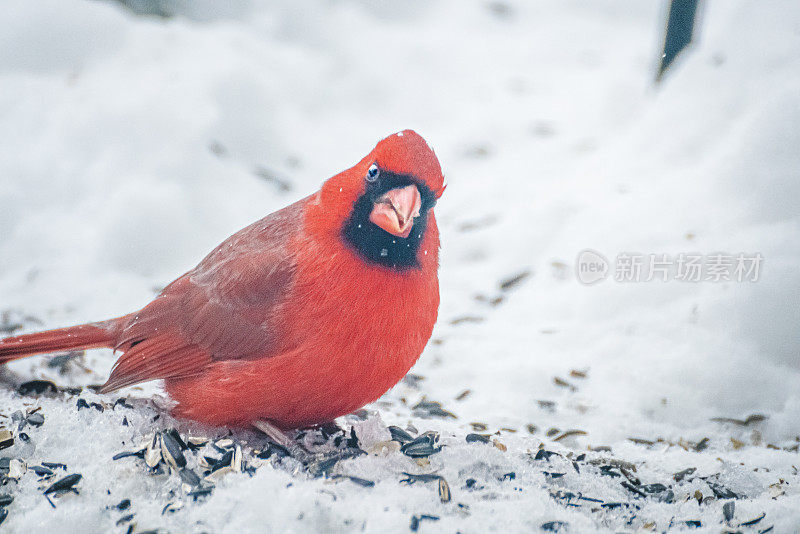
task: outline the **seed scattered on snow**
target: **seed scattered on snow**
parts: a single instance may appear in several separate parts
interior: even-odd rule
[[[180,477],[183,483],[190,485],[188,486],[196,487],[202,485],[199,476],[192,470],[188,468],[183,468],[178,471]]]
[[[118,453],[112,457],[112,460],[117,460],[129,457],[133,457],[144,458],[145,452],[147,449],[146,445],[137,450],[131,451],[126,451]]]
[[[183,437],[173,429],[160,431],[151,437],[140,449],[115,455],[114,459],[135,456],[143,458],[149,454],[154,456],[148,465],[156,473],[168,464],[180,477],[184,494],[196,500],[214,490],[203,483],[203,475],[211,475],[206,481],[230,472],[253,471],[262,463],[255,459],[250,467],[246,466],[241,445],[228,437],[209,443],[208,438],[192,437]],[[600,504],[602,509],[610,510],[621,507],[627,508],[627,514],[640,507],[635,504],[640,497],[667,503],[674,501],[674,493],[666,485],[657,483],[644,485],[632,474],[637,469],[634,464],[617,459],[599,458],[586,463],[598,466],[600,474],[616,478],[611,484],[620,483],[630,494],[631,502],[604,502],[567,491],[550,492],[563,506],[588,508],[592,505],[580,502],[587,501]],[[386,442],[400,449],[405,455],[415,459],[419,465],[431,466],[427,457],[441,450],[438,433],[427,432],[417,437],[400,427],[388,427],[392,441]],[[527,453],[536,460],[548,460],[554,455],[562,458],[549,466],[555,470],[542,472],[550,488],[578,479],[566,477],[563,471],[569,467],[566,462],[570,463],[579,475],[586,464],[577,465],[587,459],[585,453],[574,457],[572,452],[564,456],[545,450],[541,444],[534,457],[533,452]],[[337,447],[350,445],[347,435],[340,430],[327,433],[317,430],[308,430],[302,441],[306,447],[329,446],[335,441]],[[415,475],[405,473],[406,478],[400,481],[410,483],[419,481],[436,483],[440,502],[453,502],[449,484],[442,476],[430,473]],[[710,499],[737,498],[736,494],[711,477],[695,477],[694,480],[703,480],[713,493],[713,498],[704,488],[697,500],[705,505]],[[342,457],[332,457],[317,453],[318,462],[313,465],[301,460],[304,467],[293,467],[298,470],[304,468],[314,476],[329,472]],[[468,434],[465,441],[487,443],[506,448],[490,434],[475,433]],[[218,459],[200,454],[192,455],[183,451],[196,451],[207,445],[219,451],[222,456]],[[375,481],[338,474],[331,479],[345,479],[364,487],[372,487]],[[270,443],[265,450],[248,452],[248,457],[268,458],[277,451]],[[188,457],[195,459],[207,470],[199,475],[186,467]],[[39,413],[29,411],[27,416],[15,413],[14,421],[36,426],[36,418],[30,422],[31,416]],[[27,468],[41,476],[52,476],[52,472],[43,461],[42,466],[30,466]],[[474,478],[468,478],[462,491],[475,491],[481,489]],[[554,440],[559,441],[571,436],[586,434],[579,430],[569,430],[560,433]],[[12,471],[18,475],[18,465],[12,466],[13,459],[3,459],[5,472]],[[173,512],[184,504],[179,500],[169,503],[164,509],[166,513]],[[691,468],[673,476],[678,483],[696,471]],[[732,500],[723,507],[723,516],[727,518],[728,510],[733,517],[734,504]],[[316,464],[329,462],[330,468],[312,473]],[[687,441],[683,442],[688,449],[695,449],[709,440],[701,440],[697,445]],[[473,428],[485,430],[489,427],[482,423],[474,423]],[[515,473],[506,473],[502,479],[506,480],[515,478]],[[583,478],[598,472],[584,469]],[[664,442],[660,437],[658,441],[641,440],[652,444]],[[322,437],[315,437],[312,432],[323,433]],[[0,501],[0,511],[4,507]],[[173,492],[172,499],[177,497]],[[62,490],[52,490],[56,493]]]
[[[188,448],[194,451],[198,450],[207,444],[209,440],[205,438],[197,437],[188,437],[186,441]]]
[[[181,501],[174,501],[176,502],[171,502],[164,506],[162,510],[161,514],[164,515],[168,513],[173,513],[183,508],[185,504]]]
[[[306,466],[306,468],[312,477],[321,477],[330,473],[338,462],[340,458],[333,457],[326,458],[313,462]]]
[[[438,492],[441,503],[447,503],[451,501],[451,493],[449,485],[443,477],[439,477],[438,484]]]
[[[79,411],[83,409],[93,408],[102,414],[106,408],[102,404],[97,402],[93,402],[89,403],[83,398],[79,398],[76,402],[76,406]]]
[[[17,390],[19,394],[25,396],[32,395],[53,394],[58,392],[58,388],[53,382],[45,380],[32,380],[20,384]]]
[[[121,406],[128,409],[132,409],[133,407],[134,406],[128,403],[128,398],[126,397],[120,397],[115,400],[112,407],[114,410],[117,406]]]
[[[746,446],[747,445],[743,442],[735,438],[731,437],[730,441],[734,450],[738,450]]]
[[[392,440],[399,442],[402,444],[404,444],[413,440],[413,436],[401,428],[396,426],[389,426],[388,429],[391,435]]]
[[[704,450],[708,447],[709,439],[710,438],[704,437],[701,441],[694,445],[694,447],[693,447],[696,452],[700,452]]]
[[[402,445],[401,452],[406,455],[413,458],[425,458],[440,451],[443,446],[435,446],[440,436],[436,433],[430,432],[426,432],[426,433],[413,440]]]
[[[413,373],[407,373],[405,377],[402,380],[403,383],[412,388],[416,389],[419,387],[419,383],[425,380],[425,377],[421,375]]]
[[[218,440],[213,444],[222,449],[227,449],[231,448],[234,444],[233,440],[229,438],[226,438]]]
[[[211,494],[213,487],[200,487],[194,490],[190,491],[187,495],[191,497],[196,501],[199,498],[207,496]]]
[[[441,478],[440,475],[427,473],[419,474],[414,474],[406,472],[403,472],[403,474],[406,478],[400,480],[400,482],[410,485],[417,481],[424,482],[428,482],[437,481]]]
[[[533,459],[538,461],[539,460],[549,460],[550,457],[555,455],[558,456],[558,453],[551,451],[550,451],[543,449],[539,449]]]
[[[241,447],[239,444],[235,444],[233,457],[231,462],[231,466],[234,472],[242,472],[243,462],[243,456]]]
[[[654,483],[646,485],[639,486],[641,490],[649,494],[654,494],[661,493],[669,489],[664,485],[659,483]]]
[[[556,405],[557,404],[553,401],[545,400],[538,400],[537,403],[539,407],[543,409],[551,412],[555,409]]]
[[[602,467],[606,467],[635,472],[637,471],[636,465],[632,463],[627,461],[614,458],[598,458],[590,461],[589,463],[593,465],[597,465]]]
[[[484,318],[480,316],[471,316],[467,315],[465,316],[460,316],[453,319],[450,322],[451,325],[470,324],[478,324],[483,322]]]
[[[638,496],[647,498],[647,494],[639,488],[638,489],[637,485],[629,481],[621,481],[621,486]]]
[[[61,469],[66,471],[67,465],[62,463],[41,461],[41,465],[43,466],[52,469]]]
[[[235,445],[231,439],[232,448],[227,450],[220,459],[215,461],[211,468],[211,472],[204,478],[208,482],[212,482],[220,478],[229,473],[242,472],[243,467],[242,452],[241,446],[237,443]],[[205,458],[208,461],[214,459]]]
[[[444,409],[439,402],[425,400],[423,399],[412,407],[415,415],[422,417],[435,417],[450,418],[457,419],[456,415]]]
[[[214,470],[204,477],[204,481],[210,484],[212,484],[222,478],[226,475],[233,472],[233,470],[230,465],[224,465]]]
[[[159,433],[156,433],[149,442],[144,452],[144,459],[147,466],[152,469],[156,468],[162,459],[161,446],[161,437]]]
[[[531,270],[525,270],[519,273],[501,281],[499,286],[502,291],[507,291],[515,288],[531,274]]]
[[[735,512],[735,501],[727,501],[723,506],[723,515],[725,522],[729,522],[733,519]]]
[[[74,474],[68,475],[50,485],[44,492],[45,495],[67,491],[75,491],[74,487],[82,478],[82,474]]]
[[[346,475],[335,475],[330,478],[335,480],[340,479],[348,480],[359,486],[364,487],[373,487],[376,483],[373,481],[358,477]]]
[[[620,472],[614,466],[606,465],[602,465],[600,468],[600,474],[604,476],[609,476],[613,478],[618,478],[622,476]]]
[[[588,433],[582,430],[575,429],[569,430],[563,432],[552,440],[557,442],[573,436],[585,435]]]
[[[422,514],[418,515],[412,515],[410,522],[409,527],[412,532],[418,531],[419,527],[421,521],[438,521],[440,518],[437,516],[426,514]]]
[[[496,439],[493,439],[492,442],[493,446],[503,452],[507,452],[507,449],[506,445]]]
[[[758,523],[765,518],[766,514],[765,512],[762,512],[762,514],[755,518],[747,521],[742,522],[739,526],[750,526],[754,525]]]
[[[129,522],[134,518],[135,514],[131,513],[123,516],[116,521],[116,526],[121,526]],[[127,533],[130,534],[133,532],[133,525],[132,525],[128,527]]]
[[[225,452],[220,458],[213,462],[212,467],[212,472],[216,471],[222,468],[229,467],[231,466],[233,459],[235,453],[231,450]]]
[[[489,443],[492,435],[486,434],[468,433],[465,438],[467,443],[473,443],[477,442],[484,443]]]
[[[691,467],[693,468],[688,468],[680,471],[674,474],[673,475],[673,479],[677,482],[681,482],[685,477],[693,474],[696,470],[696,468]]]
[[[467,398],[472,393],[470,389],[465,389],[454,398],[456,399],[454,400],[461,401]]]
[[[14,438],[12,432],[9,430],[4,428],[0,428],[0,450],[11,447],[14,443]]]
[[[577,389],[576,387],[565,380],[557,376],[553,378],[553,381],[556,386],[567,388],[571,390],[572,391],[576,391]]]
[[[711,421],[726,424],[733,424],[737,426],[749,426],[756,423],[764,421],[768,418],[766,415],[760,414],[750,414],[747,418],[743,420],[739,419],[722,417],[715,417],[710,419]]]
[[[164,431],[165,434],[169,434],[174,441],[180,448],[183,452],[189,449],[188,445],[183,439],[177,430],[173,428],[171,428]]]
[[[177,470],[179,470],[186,467],[186,459],[182,451],[181,445],[182,441],[179,442],[171,432],[163,431],[160,436],[161,454],[164,460],[172,467]]]

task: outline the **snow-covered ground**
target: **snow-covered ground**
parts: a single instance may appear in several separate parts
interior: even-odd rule
[[[700,38],[658,87],[653,86],[665,6],[652,2],[405,1],[230,1],[163,0],[166,18],[137,16],[113,1],[6,0],[0,13],[0,309],[0,323],[22,323],[21,332],[106,318],[135,310],[233,231],[316,189],[324,179],[358,160],[381,136],[410,127],[427,137],[441,159],[450,186],[436,209],[443,239],[440,319],[431,342],[413,372],[423,379],[406,380],[370,407],[367,422],[356,419],[362,447],[381,438],[383,423],[439,432],[444,449],[420,463],[395,450],[340,461],[327,477],[313,478],[291,460],[255,459],[249,449],[265,447],[258,434],[234,434],[254,472],[220,476],[211,495],[193,500],[174,474],[150,475],[140,458],[111,459],[162,429],[176,425],[182,435],[218,437],[227,432],[179,423],[141,400],[100,410],[78,408],[78,401],[112,404],[119,395],[71,394],[20,396],[8,385],[0,385],[0,425],[16,432],[16,441],[0,457],[14,460],[0,493],[14,496],[0,532],[146,531],[199,532],[405,531],[484,532],[567,528],[570,532],[690,529],[792,532],[800,530],[800,117],[800,10],[796,2],[713,1],[703,5]],[[576,256],[587,247],[614,261],[619,254],[762,254],[757,282],[617,282],[613,277],[587,287],[575,278]],[[114,361],[109,351],[94,351],[59,369],[36,357],[9,365],[19,379],[46,378],[63,387],[102,383]],[[46,501],[41,490],[68,473],[80,473],[79,492]],[[439,473],[449,484],[452,500],[443,504],[435,482],[400,483],[405,473]],[[456,417],[425,418],[415,406],[422,398],[438,402]],[[48,481],[15,461],[65,463]],[[45,423],[19,429],[12,413],[38,408]],[[500,445],[465,442],[481,423]],[[123,392],[144,399],[159,394],[157,385]],[[734,518],[723,524],[723,505],[735,500]],[[534,460],[541,445],[558,455]],[[375,482],[366,487],[337,473]],[[696,467],[679,482],[673,474]],[[202,455],[188,454],[193,469]],[[113,507],[130,498],[127,511]]]

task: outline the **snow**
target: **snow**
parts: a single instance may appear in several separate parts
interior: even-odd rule
[[[11,414],[39,406],[46,422],[0,454],[28,463],[62,462],[82,477],[79,496],[67,494],[48,503],[32,470],[0,489],[14,496],[3,531],[125,531],[121,516],[134,512],[135,531],[405,531],[420,514],[419,531],[521,531],[564,520],[573,532],[685,529],[687,520],[700,520],[700,533],[721,531],[723,498],[698,505],[694,490],[710,496],[707,476],[739,494],[731,527],[767,513],[750,531],[792,532],[800,528],[800,460],[795,449],[800,437],[800,238],[800,55],[797,4],[710,1],[703,6],[700,38],[657,88],[653,84],[664,6],[645,2],[455,2],[244,2],[159,2],[169,18],[139,16],[113,2],[8,0],[0,18],[0,307],[29,331],[107,318],[135,310],[232,232],[317,188],[322,180],[357,161],[383,136],[411,127],[436,149],[450,185],[435,210],[442,234],[441,309],[433,339],[412,372],[425,379],[404,381],[371,407],[366,421],[347,417],[375,453],[337,463],[335,472],[376,482],[371,488],[340,478],[311,478],[291,461],[264,460],[254,474],[232,473],[220,478],[209,498],[189,500],[175,475],[150,476],[139,459],[110,460],[163,428],[177,425],[181,433],[213,437],[227,432],[171,421],[157,384],[131,390],[133,408],[77,409],[77,395],[21,396],[0,386],[0,425],[17,430]],[[586,248],[613,260],[618,254],[759,253],[765,258],[758,282],[577,282],[574,260]],[[64,387],[101,383],[114,363],[110,351],[93,351],[61,373],[39,357],[10,364],[20,379],[47,378]],[[438,431],[445,447],[425,466],[386,446],[385,423]],[[642,484],[672,484],[676,502],[636,498],[614,477],[599,475],[599,465],[611,458],[634,463]],[[639,505],[640,509],[573,507],[550,495],[557,490]],[[453,502],[440,503],[435,482],[400,483],[404,473],[438,473],[449,482]],[[412,407],[425,396],[458,417],[424,419]],[[483,424],[506,449],[464,440],[474,422]],[[768,419],[745,426],[711,421],[715,416],[742,419],[761,413]],[[540,445],[563,456],[531,461]],[[84,389],[80,397],[90,403],[115,401]],[[691,466],[698,471],[679,484],[671,475]],[[576,473],[566,454],[588,454]],[[505,291],[500,284],[522,272],[529,275]],[[257,433],[233,436],[257,448]],[[126,497],[133,502],[126,512],[110,508]],[[172,514],[161,510],[175,500],[185,505]],[[570,428],[587,433],[553,440]]]

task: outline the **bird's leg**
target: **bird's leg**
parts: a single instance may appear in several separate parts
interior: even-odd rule
[[[314,458],[313,455],[304,448],[294,439],[285,432],[270,422],[265,420],[252,421],[252,426],[266,435],[269,440],[287,450],[292,457],[300,461],[301,463],[306,464]]]

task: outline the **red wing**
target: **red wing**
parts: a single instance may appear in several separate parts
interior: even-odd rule
[[[300,207],[296,204],[275,213],[232,236],[211,253],[194,269],[168,286],[161,295],[138,313],[131,316],[123,327],[115,348],[124,352],[115,365],[103,391],[110,391],[148,380],[188,376],[202,372],[203,368],[214,360],[269,356],[272,348],[277,346],[275,326],[276,309],[287,297],[292,285],[294,264],[286,249],[289,231],[297,228],[292,223],[299,223]]]
[[[108,380],[103,386],[101,391],[105,393],[142,382],[148,380],[178,376],[188,376],[195,374],[211,361],[207,353],[198,348],[187,345],[173,336],[163,335],[150,338],[137,344],[122,355],[116,363]]]

